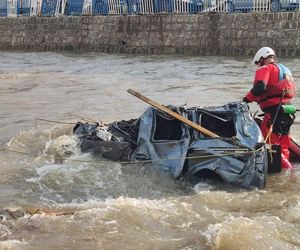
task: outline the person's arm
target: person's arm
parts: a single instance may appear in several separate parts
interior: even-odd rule
[[[270,73],[267,67],[260,67],[256,72],[254,83],[252,88],[246,95],[243,99],[243,101],[247,102],[259,102],[259,101],[261,97],[265,93],[268,80],[269,80]]]

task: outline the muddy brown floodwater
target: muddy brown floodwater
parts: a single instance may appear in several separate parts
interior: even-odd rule
[[[60,53],[32,53],[0,52],[0,189],[0,209],[17,206],[29,209],[39,208],[54,211],[71,211],[71,214],[56,216],[39,213],[23,216],[17,219],[2,219],[0,225],[0,248],[23,249],[229,249],[300,249],[300,173],[298,164],[294,162],[295,170],[269,176],[267,188],[263,190],[247,190],[216,186],[210,183],[200,183],[194,188],[186,187],[165,173],[146,165],[128,164],[124,165],[108,161],[96,161],[90,155],[81,153],[72,135],[72,129],[76,121],[85,118],[107,122],[138,117],[148,106],[125,91],[130,88],[140,92],[158,102],[164,104],[199,106],[221,105],[233,101],[241,100],[252,84],[254,69],[249,66],[251,58],[110,55],[98,53],[80,54]],[[281,60],[293,71],[296,82],[300,83],[300,59],[284,60]],[[73,154],[62,162],[55,162],[54,157],[60,153],[62,142],[68,145]],[[300,139],[299,127],[295,123],[292,134],[296,141]],[[300,98],[296,97],[295,104],[300,108]],[[258,109],[257,105],[250,104],[253,112]]]

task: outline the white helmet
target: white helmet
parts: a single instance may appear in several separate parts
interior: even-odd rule
[[[252,62],[253,65],[255,65],[259,62],[262,57],[265,58],[266,58],[271,55],[276,56],[274,50],[269,47],[263,47],[259,49],[256,53]]]

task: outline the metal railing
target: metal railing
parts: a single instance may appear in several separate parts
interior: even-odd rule
[[[214,12],[225,12],[229,13],[236,12],[261,12],[294,11],[299,11],[299,0],[0,0],[0,16],[14,17],[21,16],[49,16],[72,15],[121,15],[144,14],[171,13],[187,13]]]

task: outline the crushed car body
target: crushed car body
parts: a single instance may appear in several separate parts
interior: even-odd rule
[[[244,188],[265,188],[268,172],[268,156],[266,147],[258,125],[251,116],[247,104],[243,102],[233,102],[222,106],[210,107],[184,107],[168,106],[172,110],[191,121],[217,134],[220,137],[208,137],[186,124],[153,107],[149,107],[139,118],[126,121],[118,121],[106,125],[78,122],[72,132],[79,138],[81,150],[114,161],[135,161],[139,162],[150,161],[160,168],[170,172],[177,179],[182,179],[194,184],[207,179],[214,178],[219,179],[227,183]]]

